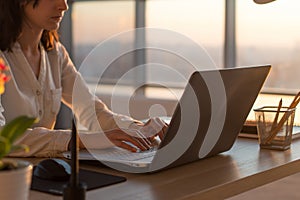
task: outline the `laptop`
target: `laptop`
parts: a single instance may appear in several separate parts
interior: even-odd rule
[[[201,71],[196,71],[190,76],[189,80],[170,120],[169,127],[164,138],[160,143],[158,147],[145,152],[133,153],[117,147],[105,149],[92,149],[80,151],[78,156],[80,160],[97,160],[108,166],[122,171],[138,173],[152,172],[185,164],[216,155],[229,150],[233,145],[269,73],[271,65],[263,65],[261,66],[252,66],[209,70]],[[65,151],[64,156],[70,159],[70,153]]]

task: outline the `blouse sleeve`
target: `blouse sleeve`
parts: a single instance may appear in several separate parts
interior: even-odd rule
[[[17,140],[13,145],[18,145],[25,144],[30,147],[28,152],[21,151],[21,150],[10,153],[8,156],[19,157],[27,157],[31,156],[40,157],[60,157],[62,152],[66,151],[70,140],[70,130],[52,130],[44,128],[38,127],[40,128],[29,129],[19,138]],[[2,113],[4,110],[1,103],[1,95],[0,98],[0,126],[5,126],[5,118]]]
[[[36,127],[38,128],[28,129],[15,143],[16,145],[25,144],[29,147],[29,151],[25,152],[22,150],[15,151],[9,154],[9,156],[14,157],[33,157],[31,156],[38,157],[62,157],[62,152],[67,151],[69,142],[71,137],[70,130],[52,130],[41,127]]]

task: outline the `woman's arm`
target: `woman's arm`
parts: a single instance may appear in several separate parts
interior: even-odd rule
[[[38,128],[29,129],[19,138],[17,140],[14,145],[26,144],[29,148],[29,152],[25,152],[22,150],[20,150],[10,153],[9,156],[16,157],[62,157],[61,152],[67,151],[69,142],[71,137],[71,130],[52,130],[40,127],[36,127]]]
[[[65,104],[69,106],[73,111],[79,123],[85,127],[90,131],[97,131],[102,133],[105,132],[105,136],[115,145],[133,151],[137,150],[125,142],[129,142],[141,150],[145,150],[150,148],[154,137],[158,135],[162,138],[164,133],[163,130],[167,125],[160,120],[151,120],[144,125],[144,124],[130,117],[112,112],[99,98],[90,92],[85,81],[83,79],[81,75],[76,69],[71,61],[65,48],[61,45],[59,50],[61,58],[62,67],[61,72],[62,97]],[[88,148],[91,148],[83,141],[82,143]],[[98,140],[99,144],[103,142]]]

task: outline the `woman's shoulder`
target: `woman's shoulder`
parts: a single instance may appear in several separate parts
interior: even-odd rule
[[[49,52],[48,50],[47,53],[50,63],[51,63],[56,66],[59,66],[63,68],[69,66],[73,66],[73,63],[71,59],[67,50],[62,43],[58,42],[55,42],[54,45],[53,50],[52,48]]]
[[[71,59],[69,58],[69,54],[67,50],[62,43],[58,41],[59,42],[54,42],[54,48],[47,52],[48,56],[53,59],[57,59],[63,61]]]
[[[66,49],[62,43],[58,41],[55,41],[54,44],[53,48],[47,53],[49,53],[62,54],[63,52],[63,54],[67,52]]]

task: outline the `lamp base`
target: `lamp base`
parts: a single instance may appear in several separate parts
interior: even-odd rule
[[[84,183],[79,183],[78,185],[74,186],[72,186],[68,183],[65,187],[63,193],[63,199],[66,200],[85,200],[85,196],[87,185]]]

